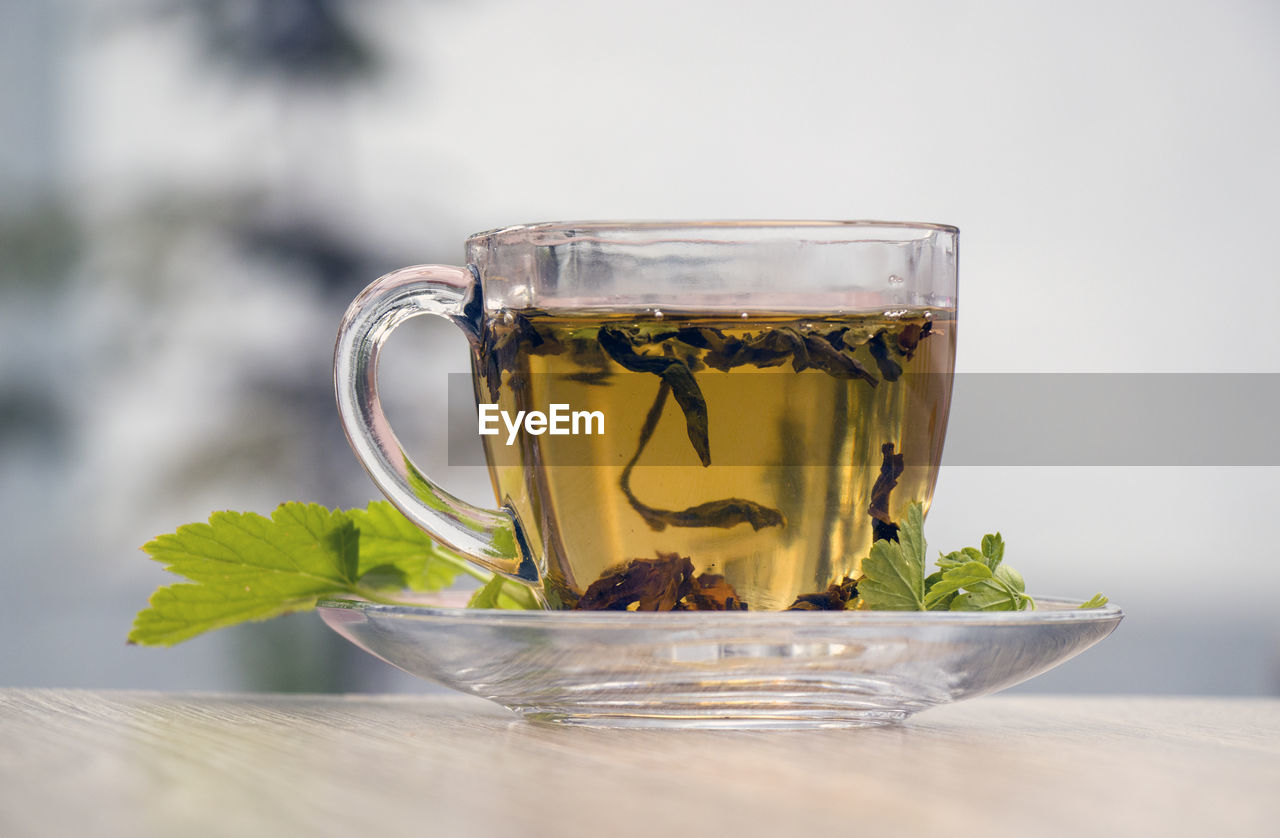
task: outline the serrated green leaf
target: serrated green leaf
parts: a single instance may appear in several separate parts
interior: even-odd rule
[[[289,503],[277,508],[270,519],[253,513],[215,512],[206,524],[190,524],[150,542],[142,549],[171,571],[191,581],[159,589],[150,599],[150,607],[139,613],[129,637],[130,642],[153,645],[171,645],[204,632],[249,620],[259,620],[313,607],[319,596],[355,590],[359,565],[357,531],[348,516],[314,504]]]
[[[951,611],[1007,611],[1020,610],[1017,598],[1001,586],[991,581],[980,583],[975,583],[970,589],[958,595],[952,604]]]
[[[859,598],[866,607],[875,610],[924,610],[925,587],[926,543],[923,536],[923,512],[921,504],[914,503],[909,506],[906,522],[900,525],[897,542],[881,540],[874,543],[869,554],[862,562],[862,577],[857,584]]]
[[[965,593],[959,594],[952,603],[951,610],[1007,611],[1025,610],[1029,606],[1034,608],[1034,601],[1014,588],[1006,581],[1000,577],[1001,566],[994,575],[987,579],[967,585]]]
[[[437,543],[386,501],[374,501],[365,509],[354,509],[347,512],[359,532],[360,577],[362,581],[375,587],[397,587],[420,591],[439,591],[451,585],[459,573],[467,573],[481,579],[488,578],[459,555]],[[394,576],[398,572],[401,576],[401,584],[395,585]]]
[[[982,561],[973,561],[947,570],[942,573],[940,579],[927,591],[924,601],[927,610],[951,610],[951,597],[958,594],[963,589],[970,588],[993,578],[991,571]]]
[[[534,610],[540,608],[531,590],[528,586],[495,575],[471,597],[467,604],[468,608],[519,610]]]
[[[951,600],[955,598],[955,594],[940,594],[932,600],[932,606],[928,596],[933,593],[933,586],[942,581],[942,571],[935,571],[924,577],[924,608],[933,612],[944,612],[951,607]]]
[[[955,592],[947,593],[940,593],[931,599],[930,594],[934,592],[934,588],[942,579],[943,571],[936,571],[925,578],[925,602],[927,610],[950,610],[951,604],[955,596]]]
[[[386,594],[404,590],[433,591],[446,587],[463,571],[489,582],[487,586],[497,608],[540,608],[532,590],[516,583],[493,582],[490,575],[470,566],[460,555],[439,545],[386,502],[374,502],[366,510],[337,511],[315,504],[289,503],[280,505],[269,519],[253,513],[217,512],[205,523],[185,525],[173,533],[157,537],[143,548],[150,556],[189,581],[158,589],[138,617],[129,636],[130,643],[169,646],[210,630],[313,608],[320,597],[350,595],[381,602],[396,602]]]
[[[971,562],[977,562],[986,564],[986,557],[976,548],[969,547],[940,556],[936,563],[938,567],[945,571],[962,566]]]

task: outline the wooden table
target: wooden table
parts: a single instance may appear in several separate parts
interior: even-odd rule
[[[275,836],[292,835],[427,836],[906,835],[1057,836],[1116,835],[1221,838],[1280,835],[1280,699],[1232,699],[995,696],[931,710],[902,725],[878,729],[796,732],[603,730],[530,724],[480,700],[450,695],[388,696],[242,695],[0,689],[0,836]]]

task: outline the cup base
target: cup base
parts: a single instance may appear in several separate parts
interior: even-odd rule
[[[808,709],[803,711],[762,709],[753,712],[713,710],[702,713],[654,708],[624,712],[570,712],[517,706],[511,708],[528,720],[545,724],[597,728],[657,729],[791,730],[866,728],[898,724],[913,715],[913,711],[884,709],[864,710],[846,708]]]

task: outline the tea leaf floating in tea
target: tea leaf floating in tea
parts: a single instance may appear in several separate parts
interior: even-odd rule
[[[896,340],[898,352],[909,360],[913,357],[914,352],[920,342],[931,333],[932,321],[926,321],[922,323],[913,322],[907,323],[898,334]]]
[[[797,354],[793,365],[798,373],[807,366],[811,366],[839,379],[860,379],[875,387],[878,383],[877,379],[863,366],[847,354],[840,352],[828,341],[820,337],[806,336],[804,342],[806,365],[800,364],[801,355]]]
[[[868,343],[868,349],[884,380],[891,382],[897,381],[900,377],[902,372],[902,367],[890,357],[889,350],[885,342],[884,331],[882,330],[876,333]]]
[[[661,378],[664,387],[669,387],[685,415],[688,436],[703,466],[711,465],[711,458],[707,426],[708,422],[706,402],[693,374],[683,362],[672,357],[642,355],[635,352],[630,342],[621,331],[602,326],[599,331],[599,343],[612,359],[629,371],[656,374]]]
[[[682,510],[667,510],[649,506],[638,499],[630,488],[630,475],[650,439],[661,416],[670,389],[665,379],[659,386],[659,390],[642,426],[636,450],[620,476],[620,487],[630,504],[654,531],[661,531],[668,526],[685,527],[714,527],[727,528],[748,522],[757,531],[765,527],[786,525],[782,512],[745,499],[733,498],[711,501]]]
[[[534,355],[557,355],[565,352],[565,347],[551,335],[540,332],[524,314],[510,314],[510,322],[506,330],[496,337],[498,333],[491,329],[482,329],[479,356],[485,360],[484,367],[481,371],[486,383],[491,399],[498,400],[502,371],[512,372],[516,367],[516,359],[521,352]]]
[[[904,455],[900,453],[895,454],[895,444],[888,442],[881,445],[882,461],[880,472],[872,488],[868,512],[872,519],[873,539],[877,541],[882,540],[897,541],[899,526],[890,519],[888,504],[891,492],[905,468]]]

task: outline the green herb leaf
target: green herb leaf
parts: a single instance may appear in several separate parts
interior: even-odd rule
[[[943,572],[938,571],[931,574],[925,578],[925,583],[926,597],[925,601],[927,610],[950,610],[952,604],[957,594],[953,593],[943,595],[930,599],[929,595],[937,584],[942,580]]]
[[[1000,564],[1003,559],[1004,551],[1004,543],[1001,535],[998,533],[984,535],[981,544],[981,553],[985,557],[988,567],[994,571]]]
[[[1010,611],[1015,610],[1023,610],[1029,605],[1033,605],[1032,600],[1013,588],[1006,580],[997,576],[981,580],[974,580],[965,584],[966,592],[960,594],[951,602],[950,610]]]
[[[359,576],[367,582],[371,581],[370,574],[382,573],[401,574],[401,583],[395,587],[418,591],[440,591],[451,585],[459,573],[466,573],[480,579],[488,579],[487,575],[453,552],[438,544],[385,500],[370,503],[366,509],[354,509],[346,511],[359,533]]]
[[[284,503],[268,518],[252,513],[216,512],[204,523],[190,524],[155,539],[143,547],[150,556],[189,581],[160,588],[151,596],[149,606],[137,615],[129,642],[148,645],[172,645],[210,630],[313,608],[320,597],[350,595],[375,601],[394,602],[388,595],[406,588],[419,591],[439,590],[452,582],[460,570],[489,579],[466,565],[462,558],[435,543],[383,501],[362,510],[338,511],[315,504]]]
[[[997,585],[985,583],[975,585],[967,592],[958,594],[951,604],[950,611],[1008,611],[1023,610],[1024,607],[1019,599]]]
[[[159,589],[150,599],[150,607],[139,614],[129,640],[135,643],[170,645],[209,630],[250,620],[260,620],[311,607],[320,596],[356,589],[359,563],[356,528],[346,516],[317,505],[284,504],[268,519],[252,513],[215,512],[206,524],[190,524],[150,542],[143,549],[170,570],[192,581]]]
[[[939,556],[936,563],[939,570],[924,577],[923,511],[920,503],[912,503],[908,510],[907,521],[898,525],[899,546],[888,540],[877,540],[862,565],[863,577],[857,581],[858,606],[869,609],[978,611],[1023,610],[1036,607],[1034,600],[1025,593],[1025,583],[1021,575],[1003,562],[1005,546],[1000,533],[984,535],[980,549],[969,547]],[[1100,607],[1108,601],[1100,594],[1081,607]]]
[[[932,586],[928,588],[924,601],[925,608],[929,610],[952,610],[952,597],[964,589],[973,587],[992,579],[993,574],[986,564],[978,561],[971,561],[944,571]],[[938,607],[945,598],[947,604],[942,608]]]
[[[468,608],[516,610],[531,610],[540,608],[532,591],[528,586],[494,575],[487,583],[476,591],[467,603]]]
[[[923,511],[920,503],[912,503],[908,510],[907,520],[899,525],[898,541],[879,540],[874,543],[869,554],[862,562],[863,579],[856,582],[859,598],[865,607],[878,610],[925,610],[925,557],[926,543],[923,536]]]
[[[986,557],[976,548],[969,547],[940,556],[936,563],[938,567],[945,571],[962,566],[971,562],[977,562],[987,566]]]
[[[1081,609],[1091,609],[1104,607],[1109,602],[1108,598],[1100,593],[1098,593],[1078,607]]]
[[[1022,610],[1035,607],[1034,600],[1024,594],[1025,584],[1020,574],[1003,563],[1004,544],[999,534],[983,537],[981,552],[971,547],[939,558],[938,564],[943,570],[938,585],[938,594],[931,599],[937,604],[946,594],[955,594],[946,607],[950,610]],[[957,557],[964,557],[967,561],[958,561]]]

